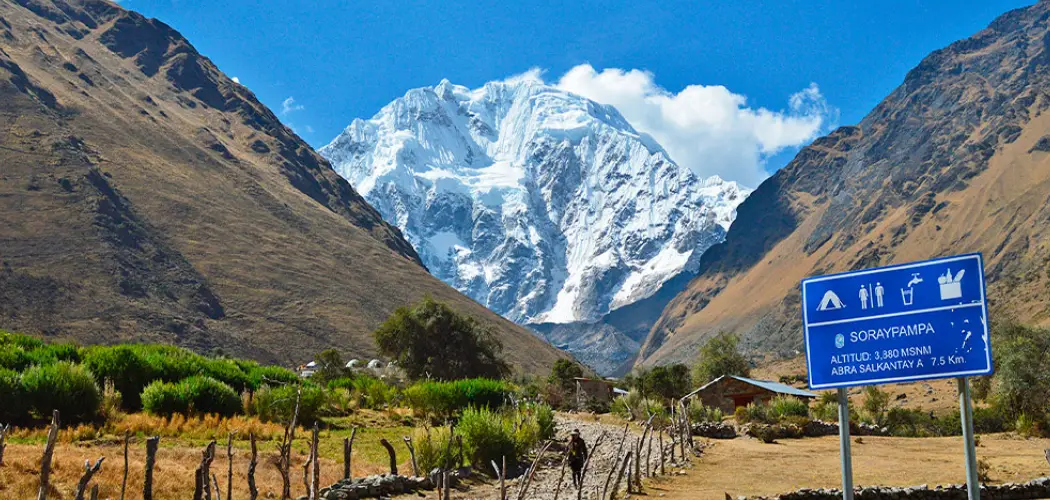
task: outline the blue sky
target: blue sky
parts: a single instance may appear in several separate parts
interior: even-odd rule
[[[725,86],[733,96],[746,97],[745,109],[763,108],[792,115],[788,98],[815,83],[826,109],[820,127],[855,123],[902,81],[904,75],[928,53],[982,29],[999,14],[1033,2],[1012,0],[753,1],[651,2],[585,1],[396,1],[274,0],[256,1],[124,0],[121,4],[174,26],[230,76],[235,76],[316,148],[327,143],[356,117],[367,118],[410,88],[435,84],[443,78],[471,87],[541,67],[545,81],[554,82],[578,65],[589,64],[597,74],[607,69],[644,70],[658,90],[674,95],[690,86]],[[760,167],[771,172],[791,159],[798,146],[787,139],[772,147],[758,146]]]

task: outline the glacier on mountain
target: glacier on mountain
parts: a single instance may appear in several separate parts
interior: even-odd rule
[[[495,311],[519,323],[565,323],[596,320],[608,312],[654,294],[665,281],[681,273],[693,271],[703,250],[722,240],[735,215],[735,208],[751,191],[717,177],[700,180],[687,168],[677,165],[652,138],[635,130],[615,108],[563,91],[532,78],[516,78],[471,89],[442,80],[437,86],[412,89],[367,120],[357,119],[320,152],[389,221],[400,228],[433,274]]]

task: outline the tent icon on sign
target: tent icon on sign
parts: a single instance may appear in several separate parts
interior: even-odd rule
[[[840,309],[845,307],[845,306],[839,297],[831,290],[825,291],[825,293],[817,309],[819,311],[827,311]]]

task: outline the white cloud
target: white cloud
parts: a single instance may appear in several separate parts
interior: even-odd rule
[[[286,115],[292,112],[299,111],[305,109],[303,105],[296,104],[295,98],[290,96],[282,102],[281,114]]]
[[[657,85],[653,74],[647,71],[610,68],[598,72],[587,63],[573,68],[560,78],[556,86],[602,103],[614,105],[638,131],[649,134],[659,142],[676,162],[691,169],[702,178],[715,175],[754,187],[768,176],[764,168],[767,158],[784,150],[804,145],[829,128],[837,118],[837,109],[829,106],[815,83],[788,97],[788,109],[776,111],[748,106],[746,97],[719,85],[690,85],[676,94]],[[531,69],[526,75],[537,78],[541,73]]]
[[[235,76],[231,78],[233,82],[240,84],[241,83],[238,77],[236,76]]]

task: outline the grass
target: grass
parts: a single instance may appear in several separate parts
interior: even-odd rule
[[[52,481],[56,491],[52,498],[70,498],[83,469],[84,460],[107,457],[97,477],[101,498],[118,498],[123,466],[122,436],[125,428],[134,435],[129,452],[129,498],[141,497],[145,452],[145,436],[161,435],[155,472],[154,499],[185,499],[193,494],[193,471],[199,462],[201,449],[213,438],[221,442],[213,469],[225,493],[225,472],[227,465],[225,441],[228,432],[234,432],[234,498],[247,497],[246,474],[249,455],[248,431],[255,432],[258,437],[259,461],[257,479],[262,499],[269,492],[280,493],[280,478],[270,461],[276,456],[283,429],[279,424],[262,422],[250,417],[219,418],[213,415],[200,418],[173,417],[169,419],[142,414],[134,414],[100,428],[84,425],[61,430],[56,448]],[[412,434],[413,428],[403,424],[403,415],[407,410],[384,412],[361,410],[352,416],[325,420],[327,427],[318,435],[322,485],[328,485],[341,478],[343,453],[342,442],[357,427],[352,460],[353,473],[356,477],[390,471],[388,455],[378,441],[385,438],[395,446],[401,474],[412,474],[411,461],[401,438]],[[5,466],[0,468],[0,498],[32,498],[37,492],[39,464],[47,429],[18,429],[13,430],[5,456]],[[292,483],[294,497],[302,494],[301,466],[307,458],[309,431],[299,427],[293,448]]]

